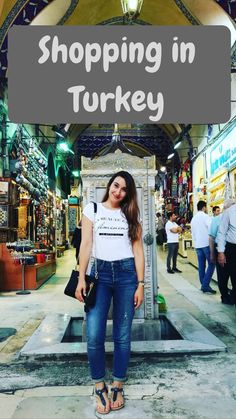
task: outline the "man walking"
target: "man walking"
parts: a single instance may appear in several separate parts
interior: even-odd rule
[[[232,302],[236,305],[236,204],[234,204],[223,213],[217,235],[218,246],[217,244],[218,252],[218,261],[221,266],[225,266],[226,261],[232,284]]]
[[[212,209],[213,217],[218,217],[216,216],[220,215],[221,209],[220,211],[220,207],[216,205],[215,207],[214,205]]]
[[[221,295],[221,300],[223,304],[233,305],[230,289],[228,287],[229,276],[230,276],[227,263],[223,265],[219,264],[218,259],[218,254],[217,241],[218,243],[217,235],[222,216],[222,214],[218,214],[220,215],[213,216],[210,228],[209,235],[209,242],[211,254],[211,261],[216,264],[217,278],[218,287]],[[236,203],[234,199],[226,199],[224,202],[224,208],[223,206],[224,211],[232,205]],[[213,208],[213,214],[214,212],[214,207]]]
[[[182,230],[175,221],[177,217],[172,211],[167,214],[168,220],[166,224],[165,228],[167,236],[167,245],[168,249],[167,262],[167,272],[171,274],[173,274],[176,272],[180,273],[183,272],[179,270],[176,265],[178,252],[179,244],[179,234]],[[171,265],[171,260],[172,262],[172,268]]]
[[[201,287],[202,292],[207,293],[214,294],[217,292],[209,286],[215,267],[215,264],[211,260],[210,254],[209,239],[209,230],[211,222],[211,218],[206,214],[206,205],[205,201],[199,201],[197,205],[198,213],[191,219],[191,225],[192,237],[194,242],[198,260],[198,266],[199,276]],[[206,261],[209,263],[206,269]]]

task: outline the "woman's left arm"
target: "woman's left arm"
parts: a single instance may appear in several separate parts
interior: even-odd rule
[[[140,282],[138,285],[137,289],[134,296],[134,301],[135,309],[139,308],[143,302],[144,298],[144,281],[145,263],[143,245],[142,235],[142,231],[141,226],[140,226],[138,234],[138,238],[137,240],[133,242],[133,247],[132,245],[134,255],[135,265],[137,276],[138,282]]]

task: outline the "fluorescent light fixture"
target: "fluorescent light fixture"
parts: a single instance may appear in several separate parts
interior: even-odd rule
[[[64,128],[64,124],[58,124],[60,125],[56,125],[52,127],[52,129],[56,134],[58,136],[61,138],[65,138],[67,137],[67,133]]]
[[[78,170],[73,170],[72,173],[72,175],[76,178],[80,177],[80,171]]]
[[[67,142],[63,141],[59,142],[58,142],[57,146],[58,150],[59,150],[66,153],[67,152],[74,154],[74,153],[69,147]]]
[[[175,151],[178,147],[179,149],[180,143],[181,145],[181,140],[179,140],[179,142],[178,140],[174,146]]]
[[[59,143],[58,144],[58,149],[59,149],[66,152],[69,151],[69,148],[67,143],[65,142],[61,142]]]
[[[170,153],[172,154],[168,155],[167,159],[169,159],[173,158],[174,154],[175,153]]]

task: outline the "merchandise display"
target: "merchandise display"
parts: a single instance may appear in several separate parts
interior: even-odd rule
[[[221,171],[211,178],[210,178],[208,186],[208,203],[210,207],[212,207],[216,205],[223,206],[223,202],[225,197],[227,171],[225,170],[221,170]]]
[[[72,233],[74,231],[78,224],[78,207],[76,206],[70,206],[69,209],[69,231]]]
[[[34,245],[35,244],[28,240],[21,240],[21,241],[6,243],[6,247],[9,249],[10,253],[13,258],[15,264],[20,263],[21,259],[25,259],[25,264],[28,265],[33,265],[37,263],[44,263],[45,261],[49,261],[53,259],[54,257],[54,253],[50,251],[50,250],[46,248],[36,249]]]
[[[19,202],[19,193],[18,188],[15,181],[9,178],[0,178],[0,243],[3,243],[9,240],[14,240],[17,238],[18,218],[18,213],[17,206]]]
[[[183,226],[183,231],[179,236],[179,253],[182,257],[187,258],[187,249],[191,248],[192,246],[192,240],[191,229],[190,224],[185,224],[184,228]]]
[[[8,227],[9,225],[8,208],[8,206],[3,204],[1,204],[0,207],[0,228],[4,227]]]
[[[63,255],[67,239],[66,234],[66,213],[67,199],[62,205],[62,200],[56,197],[56,193],[61,194],[60,185],[56,189],[56,184],[52,185],[52,190],[49,190],[48,161],[46,155],[40,148],[40,139],[36,136],[31,136],[24,125],[18,124],[12,134],[12,146],[10,154],[10,166],[7,162],[9,169],[6,173],[10,177],[0,177],[0,244],[1,248],[0,257],[0,291],[20,290],[24,292],[28,289],[36,289],[56,271],[56,255]]]
[[[35,142],[32,138],[27,138],[24,133],[22,128],[18,126],[17,134],[16,136],[15,145],[17,148],[17,160],[15,164],[15,169],[17,174],[16,178],[16,182],[26,190],[29,192],[31,197],[39,201],[46,199],[47,195],[48,184],[47,169],[47,162],[45,157],[41,151],[40,151]]]
[[[56,234],[57,246],[64,246],[66,242],[66,205],[61,199],[57,198],[56,199],[56,205],[55,224]]]
[[[35,206],[35,241],[38,242],[45,244],[47,243],[48,227],[49,227],[48,222],[49,218],[47,216],[47,208],[46,204],[43,202],[38,205]]]
[[[32,241],[28,240],[20,240],[13,242],[9,242],[0,245],[0,279],[0,291],[5,291],[27,289],[36,289],[52,275],[56,272],[56,266],[55,253],[46,248],[37,249]],[[24,273],[24,278],[22,281],[22,276]]]
[[[18,239],[23,239],[28,236],[27,235],[28,219],[28,215],[27,211],[28,209],[27,205],[20,204],[20,205],[18,208]]]
[[[207,201],[207,184],[203,182],[205,181],[202,179],[198,187],[197,188],[197,201],[201,200],[206,201]]]

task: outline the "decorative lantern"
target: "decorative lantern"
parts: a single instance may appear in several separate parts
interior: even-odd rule
[[[139,14],[140,14],[143,2],[143,0],[121,0],[122,9],[124,14],[128,17],[129,20],[133,20],[136,19]]]

